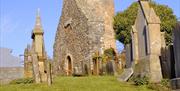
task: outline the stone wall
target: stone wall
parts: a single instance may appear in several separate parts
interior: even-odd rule
[[[69,56],[72,62],[73,72],[88,73],[90,73],[90,70],[92,70],[92,55],[97,51],[103,52],[103,50],[111,47],[116,49],[115,44],[114,32],[112,26],[112,20],[114,11],[113,6],[114,8],[113,2],[112,2],[108,0],[64,0],[63,8],[62,13],[58,27],[56,34],[55,42],[54,47],[54,53],[55,67],[54,69],[55,73],[59,73],[66,74],[68,70],[68,66],[69,64],[67,58]],[[85,70],[84,71],[85,64],[87,68],[88,66],[88,72],[84,72]],[[109,10],[104,10],[107,9]],[[112,13],[107,13],[110,12]]]
[[[90,32],[89,33],[88,28],[87,19],[77,6],[75,0],[64,0],[64,4],[62,13],[59,26],[57,31],[56,36],[54,47],[54,60],[57,61],[56,68],[56,70],[59,70],[61,74],[66,74],[66,68],[67,64],[66,59],[67,61],[67,56],[70,56],[71,59],[74,67],[76,66],[81,67],[81,61],[87,62],[88,60],[88,58],[86,58],[87,60],[82,60],[86,57],[88,57],[89,53],[88,53],[90,49],[89,44],[90,46],[90,41],[87,40],[90,40],[89,36],[88,36]]]
[[[113,28],[113,17],[115,12],[114,11],[114,0],[101,0],[99,1],[103,2],[102,5],[104,8],[103,9],[105,10],[103,10],[105,13],[104,17],[105,21],[104,24],[105,22],[105,26],[104,41],[104,48],[107,49],[111,47],[115,49],[116,52],[116,47],[115,36]]]
[[[15,79],[23,78],[24,76],[24,68],[22,67],[1,67],[0,70],[0,84],[6,84]]]

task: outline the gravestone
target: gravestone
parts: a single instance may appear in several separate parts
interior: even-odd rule
[[[180,22],[178,22],[178,23],[174,30],[173,37],[174,47],[174,51],[175,65],[175,78],[171,80],[171,83],[172,89],[180,89]]]
[[[128,79],[132,76],[134,71],[133,70],[133,62],[134,64],[133,59],[133,55],[132,44],[127,44],[126,43],[125,48],[126,62],[124,71],[123,72],[117,79],[119,80],[117,81],[128,81]]]
[[[113,63],[113,61],[108,61],[106,65],[107,74],[112,75],[114,74]]]
[[[150,78],[150,82],[160,82],[162,78],[161,69],[160,60],[159,56],[161,55],[161,50],[162,44],[160,28],[160,23],[161,23],[159,18],[156,14],[153,8],[151,7],[150,6],[148,1],[138,1],[140,6],[138,12],[137,17],[135,23],[132,27],[132,48],[133,58],[132,58],[136,65],[135,64],[134,75],[136,76],[140,75],[140,77],[147,76]]]
[[[131,68],[132,66],[132,62],[133,64],[132,59],[132,45],[131,44],[127,44],[125,45],[126,55],[126,63],[125,68]]]
[[[128,79],[132,76],[134,71],[133,72],[133,68],[128,68],[124,69],[124,72],[117,78],[119,82],[120,81],[128,81]]]
[[[174,49],[175,63],[176,77],[180,77],[180,65],[179,67],[180,63],[180,22],[179,22],[174,31]]]
[[[170,46],[167,46],[161,49],[161,55],[160,60],[161,58],[161,64],[162,74],[163,78],[170,79],[174,78],[175,76],[175,68],[174,70],[175,65],[174,58],[174,54],[173,45],[168,45]]]

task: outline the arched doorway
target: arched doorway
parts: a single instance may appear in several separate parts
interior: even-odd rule
[[[67,75],[70,76],[72,75],[72,61],[70,56],[67,56]]]

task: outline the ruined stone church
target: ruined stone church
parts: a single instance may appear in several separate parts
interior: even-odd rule
[[[65,75],[77,75],[92,74],[90,73],[94,70],[93,67],[93,61],[92,57],[94,53],[98,51],[101,55],[105,49],[112,48],[116,51],[115,36],[113,28],[114,5],[114,0],[64,0],[63,3],[62,16],[61,14],[60,20],[56,34],[54,48],[55,73],[59,73]]]

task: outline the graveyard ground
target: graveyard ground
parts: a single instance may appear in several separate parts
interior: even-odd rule
[[[0,85],[0,91],[154,91],[150,89],[148,89],[148,87],[144,85],[145,86],[136,86],[129,83],[125,83],[117,81],[116,77],[110,76],[104,76],[98,77],[92,76],[94,77],[58,77],[54,79],[54,84],[53,82],[52,86],[49,86],[45,84],[24,84],[6,85]]]

